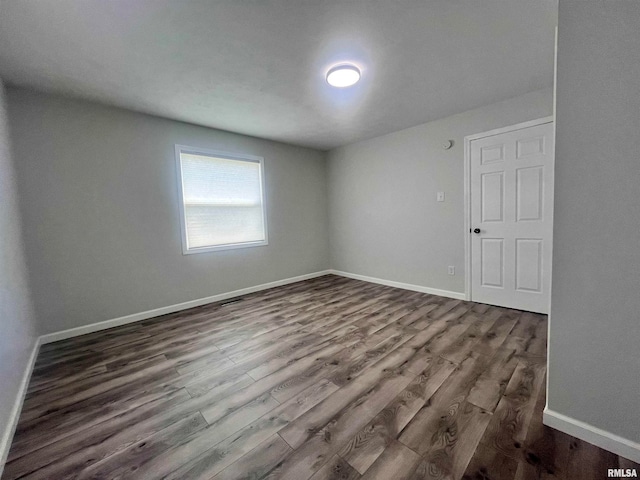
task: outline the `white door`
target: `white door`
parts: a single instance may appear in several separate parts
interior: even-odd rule
[[[471,253],[471,300],[478,302],[543,313],[548,313],[550,293],[554,154],[554,124],[550,122],[471,140],[470,145]]]

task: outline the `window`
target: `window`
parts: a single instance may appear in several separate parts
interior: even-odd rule
[[[224,153],[176,145],[176,157],[181,204],[183,254],[207,252],[216,250],[267,245],[267,230],[264,204],[263,171],[263,159],[259,157]]]

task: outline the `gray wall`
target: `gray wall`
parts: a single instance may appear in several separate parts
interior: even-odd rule
[[[636,442],[640,441],[640,197],[640,3],[632,0],[607,1],[561,0],[558,33],[557,122],[554,235],[554,258],[550,323],[550,351],[548,408]]]
[[[20,383],[25,372],[36,336],[35,320],[31,304],[23,247],[14,172],[7,126],[4,89],[0,79],[0,407],[0,474],[4,461],[3,454],[8,453],[3,450],[13,433],[10,415],[19,392]]]
[[[552,89],[546,89],[369,140],[336,149],[330,152],[328,158],[331,265],[337,270],[450,291],[464,292],[464,136],[547,116],[552,114]],[[454,140],[454,146],[445,152],[441,145],[447,139]],[[445,203],[436,202],[436,191],[445,191]],[[455,266],[456,276],[450,276],[447,272],[448,265]]]
[[[326,199],[326,163],[322,152],[210,129],[85,102],[10,88],[7,93],[10,121],[26,237],[27,256],[37,315],[42,324],[43,333],[53,332],[329,268]],[[269,240],[268,246],[189,255],[182,254],[174,149],[175,143],[264,156]]]

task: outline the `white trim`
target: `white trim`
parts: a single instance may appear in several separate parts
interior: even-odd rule
[[[470,301],[471,299],[471,241],[470,237],[471,227],[471,210],[470,181],[471,172],[470,171],[470,138],[465,136],[464,141],[464,222],[465,256],[465,300]]]
[[[544,124],[553,122],[554,120],[553,114],[549,116],[545,117],[499,128],[471,135],[465,136],[465,141],[471,141],[502,134]]]
[[[331,274],[398,288],[463,300],[466,298],[464,293],[445,290],[405,283],[334,270],[330,269],[288,278],[259,285],[176,304],[99,322],[43,335],[39,338],[40,344],[46,344],[131,323],[212,303],[268,289],[326,275]]]
[[[629,440],[583,422],[551,410],[547,406],[543,413],[543,423],[548,426],[554,428],[567,434],[581,439],[620,456],[640,464],[640,443]]]
[[[553,96],[553,114],[552,114],[554,125],[554,171],[555,167],[556,152],[555,152],[557,136],[556,107],[557,85],[557,68],[558,26],[556,25],[554,33],[554,73]],[[547,330],[547,345],[546,368],[547,373],[546,378],[546,392],[550,392],[550,384],[549,377],[551,353],[551,344],[549,340],[551,337],[551,323],[552,319],[551,314],[551,295],[549,295]],[[551,243],[551,269],[549,283],[549,291],[552,292],[553,274],[553,240]],[[552,215],[555,215],[555,177],[554,179],[554,190],[552,194],[554,198],[554,207]],[[545,412],[548,408],[548,393],[545,404]],[[552,225],[554,220],[552,216]]]
[[[471,141],[475,140],[531,127],[554,122],[554,115],[538,119],[507,126],[476,134],[470,135],[464,137],[464,222],[465,244],[465,286],[464,299],[470,301],[472,296],[471,283],[471,244],[470,240],[471,218],[471,194],[470,190],[471,184],[471,167],[470,165]]]
[[[27,391],[30,380],[38,354],[41,343],[41,337],[36,338],[27,364],[23,373],[22,380],[10,414],[8,424],[0,439],[0,477],[1,477],[9,452]]]
[[[309,279],[319,277],[331,273],[330,269],[271,282],[211,296],[163,307],[91,324],[44,335],[40,337],[41,344],[45,344],[78,336],[103,330],[179,311],[252,293]]]
[[[180,222],[183,255],[204,253],[225,250],[263,246],[269,245],[268,238],[267,209],[265,190],[265,177],[264,158],[258,156],[228,152],[176,144],[175,145],[175,155],[178,193],[179,203]],[[260,185],[260,191],[264,232],[264,240],[245,242],[193,248],[189,248],[186,224],[186,218],[183,185],[182,167],[181,158],[182,153],[192,154],[239,161],[251,162],[259,164]]]
[[[330,270],[329,273],[336,275],[345,277],[383,285],[398,288],[446,297],[463,300],[465,299],[465,294],[461,292],[457,292],[439,289],[418,285],[399,282],[372,277],[335,270]]]

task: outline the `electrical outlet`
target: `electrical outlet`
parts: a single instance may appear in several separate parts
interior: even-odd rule
[[[448,269],[448,274],[451,275],[455,275],[455,267],[453,266],[449,266]]]

